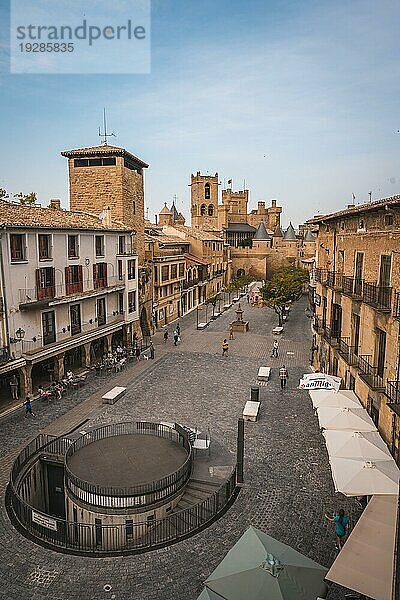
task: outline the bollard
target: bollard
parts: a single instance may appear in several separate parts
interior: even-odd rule
[[[258,386],[252,386],[251,389],[251,395],[250,400],[252,401],[259,402],[259,392],[260,390]]]

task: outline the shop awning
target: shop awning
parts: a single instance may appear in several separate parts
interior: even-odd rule
[[[392,600],[393,571],[396,530],[396,522],[398,499],[398,495],[374,496],[368,504],[326,577],[328,581],[333,582],[377,600]]]

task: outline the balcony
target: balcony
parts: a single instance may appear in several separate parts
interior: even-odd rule
[[[118,256],[132,256],[136,255],[136,250],[134,246],[130,244],[125,244],[123,245],[117,245],[116,254]]]
[[[390,403],[399,404],[400,404],[400,381],[398,380],[394,380],[390,381],[387,381],[386,390],[386,395],[389,399]]]
[[[356,365],[358,358],[354,351],[354,346],[349,345],[350,338],[338,338],[338,354],[344,359],[347,364],[352,365]]]
[[[347,295],[353,295],[354,281],[353,277],[349,276],[342,275],[342,292]]]
[[[101,277],[94,280],[90,279],[67,284],[61,283],[46,288],[27,288],[19,289],[19,302],[20,308],[26,309],[31,305],[57,299],[68,298],[78,295],[91,295],[93,291],[111,288],[115,286],[124,287],[125,283],[116,276]]]
[[[193,280],[185,281],[183,283],[183,289],[186,290],[193,287],[198,285],[199,281],[199,279],[191,279]]]
[[[399,292],[395,290],[394,293],[393,313],[394,318],[399,319],[400,319],[400,292]]]
[[[313,327],[316,332],[321,335],[323,331],[322,321],[321,321],[320,317],[316,316],[315,315],[314,320]]]
[[[371,355],[360,355],[358,357],[357,366],[360,372],[359,373],[360,378],[365,381],[370,388],[374,390],[384,390],[385,388],[383,381],[383,377],[378,374],[378,367],[370,364],[369,359]]]
[[[316,282],[322,283],[323,280],[325,280],[325,270],[319,267],[317,267],[314,271],[314,277]]]
[[[379,286],[375,283],[364,282],[362,294],[363,301],[368,304],[380,310],[385,311],[390,311],[391,307],[392,289],[391,287]]]

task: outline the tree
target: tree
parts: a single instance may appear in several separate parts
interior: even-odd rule
[[[18,199],[21,205],[32,205],[36,204],[37,200],[37,196],[35,192],[32,192],[28,194],[24,194],[21,192],[14,194],[14,198]]]
[[[266,306],[272,308],[278,316],[279,322],[279,326],[282,326],[285,306],[288,303],[297,300],[301,297],[304,285],[309,279],[309,273],[303,269],[296,267],[283,267],[276,271],[271,280],[267,281],[261,289],[262,296]]]
[[[215,309],[217,302],[220,298],[220,294],[218,293],[206,299],[206,304],[211,304],[213,308],[212,316],[214,317]]]

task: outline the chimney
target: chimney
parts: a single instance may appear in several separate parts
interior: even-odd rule
[[[258,213],[261,214],[265,213],[265,202],[263,201],[258,201]]]
[[[61,203],[60,199],[50,199],[49,209],[61,210]]]
[[[101,219],[103,224],[107,227],[111,227],[112,225],[111,214],[111,210],[109,206],[105,207],[104,208],[102,214],[103,215]]]
[[[272,199],[271,202],[271,207],[275,208],[276,206],[277,199],[276,201],[276,199]]]

